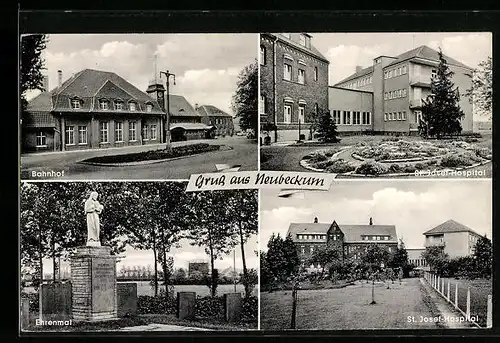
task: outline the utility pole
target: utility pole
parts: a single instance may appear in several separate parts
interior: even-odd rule
[[[169,98],[169,96],[170,76],[173,76],[173,83],[175,86],[175,74],[170,73],[168,69],[166,72],[162,71],[160,71],[160,79],[163,73],[166,77],[166,90],[167,94],[166,99],[166,116],[163,121],[164,121],[164,128],[165,132],[164,137],[164,143],[166,143],[166,150],[169,151],[171,150],[171,140],[170,125]]]
[[[235,294],[237,291],[236,274],[236,260],[235,255],[236,247],[233,251],[233,274],[234,290]]]

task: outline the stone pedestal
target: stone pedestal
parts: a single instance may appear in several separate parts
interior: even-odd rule
[[[228,293],[224,295],[225,318],[226,321],[231,322],[236,322],[240,321],[241,317],[242,307],[242,299],[240,293]]]
[[[72,256],[71,261],[72,297],[72,313],[74,321],[100,321],[117,319],[117,295],[116,272],[116,257],[111,255],[111,248],[107,247],[87,246],[77,247],[77,252]]]
[[[186,319],[191,320],[195,319],[196,292],[177,292],[177,318],[182,319]]]

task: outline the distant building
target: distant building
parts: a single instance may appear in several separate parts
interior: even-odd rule
[[[397,56],[379,56],[374,59],[372,65],[365,68],[358,66],[353,74],[337,83],[329,89],[329,108],[340,132],[349,133],[361,133],[367,131],[371,131],[376,134],[401,134],[406,135],[417,134],[419,123],[422,118],[422,100],[430,95],[431,79],[437,75],[437,68],[439,64],[438,52],[424,45],[403,53]],[[462,132],[473,132],[473,113],[472,105],[464,94],[467,89],[471,88],[473,69],[459,61],[448,56],[444,56],[450,69],[454,73],[451,80],[459,90],[461,97],[459,103],[466,116],[461,120]]]
[[[477,232],[466,226],[453,220],[449,220],[423,233],[425,237],[425,242],[424,246],[427,247],[436,246],[443,247],[445,253],[451,258],[466,256],[474,254],[474,247],[481,236]]]
[[[170,101],[169,105],[170,111],[170,128],[172,141],[178,141],[209,138],[212,127],[203,122],[203,116],[195,110],[195,109],[183,96],[177,95],[170,95]]]
[[[203,274],[201,275],[208,275],[210,274],[209,265],[207,262],[197,261],[193,262],[189,262],[188,269],[188,276],[193,276],[191,275],[195,272],[199,272]]]
[[[310,134],[309,128],[319,110],[328,111],[328,69],[329,61],[312,45],[312,36],[306,33],[262,33],[260,37],[260,88],[259,111],[261,126],[267,122],[277,125],[277,140],[299,140],[299,125],[307,140]]]
[[[202,122],[209,126],[213,126],[214,130],[214,134],[217,136],[233,136],[235,132],[235,129],[233,121],[233,117],[229,114],[212,105],[203,105],[199,106],[195,105],[196,110],[202,117]]]
[[[360,259],[367,246],[374,243],[384,247],[389,253],[395,252],[398,246],[398,242],[396,234],[396,229],[394,225],[374,225],[371,217],[368,225],[351,225],[337,224],[335,220],[331,223],[319,223],[316,217],[312,223],[291,223],[289,227],[288,231],[297,248],[300,259],[304,261],[312,255],[315,249],[326,246],[339,248],[343,253],[343,258],[347,258]]]
[[[415,266],[415,269],[425,270],[429,270],[429,267],[426,261],[422,256],[422,252],[423,254],[425,252],[425,248],[408,248],[406,249],[408,256],[408,262],[414,266]]]

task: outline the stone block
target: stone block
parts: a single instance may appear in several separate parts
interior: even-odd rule
[[[177,292],[177,318],[182,319],[186,319],[191,320],[195,319],[196,297],[196,292]]]
[[[242,302],[241,293],[225,293],[224,296],[225,320],[229,322],[239,322],[241,318],[242,306]]]
[[[137,293],[137,283],[133,282],[129,282],[127,283],[117,283],[117,302],[118,300],[117,309],[118,317],[123,317],[129,315],[133,315],[137,314],[137,302],[138,298]]]
[[[71,319],[72,311],[72,287],[70,282],[56,282],[54,283],[43,284],[38,292],[41,292],[41,308],[42,320],[67,320]]]

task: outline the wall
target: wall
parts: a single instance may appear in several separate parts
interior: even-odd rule
[[[273,84],[274,80],[273,69],[274,57],[272,37],[262,34],[260,36],[260,45],[265,48],[265,61],[259,61],[260,85],[260,94],[265,95],[265,115],[260,114],[261,118],[261,122],[267,121],[274,122],[274,93]]]
[[[373,89],[373,131],[381,133],[385,130],[385,124],[383,115],[384,111],[384,81],[383,68],[393,61],[394,61],[394,58],[382,56],[374,59],[374,63],[373,81],[372,85]],[[375,63],[378,58],[382,61],[379,63]]]
[[[444,235],[445,247],[445,251],[449,256],[451,258],[463,256],[468,256],[468,232],[454,232],[452,233],[447,233]]]
[[[373,119],[373,93],[367,92],[363,92],[352,90],[343,89],[335,87],[329,87],[328,93],[329,95],[329,109],[331,114],[334,110],[349,111],[370,112],[370,124],[366,125],[347,125],[343,124],[343,112],[341,115],[341,124],[337,124],[338,133],[345,132],[350,132],[355,131],[360,132],[372,129]]]
[[[384,80],[384,92],[382,95],[384,99],[383,116],[385,113],[402,112],[406,112],[406,120],[389,120],[385,121],[385,132],[409,133],[411,118],[409,104],[410,95],[409,76],[410,72],[408,63],[398,63],[384,69],[384,73],[391,70],[392,71],[396,70],[401,67],[406,66],[406,73],[401,75],[395,76]],[[385,100],[385,93],[402,89],[406,89],[406,96]],[[382,78],[385,76],[382,73]]]
[[[57,142],[57,134],[54,138],[54,128],[24,128],[22,135],[22,144],[25,151],[30,152],[54,151],[54,144],[56,144],[56,149],[60,148]],[[46,147],[37,147],[36,145],[37,139],[36,141],[36,136],[38,132],[44,132],[46,136]]]

